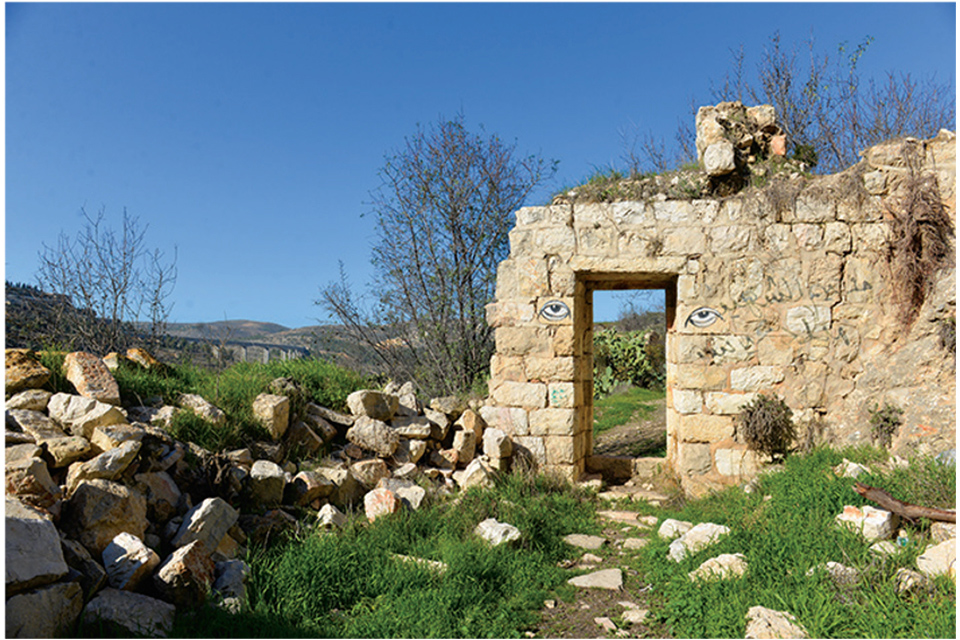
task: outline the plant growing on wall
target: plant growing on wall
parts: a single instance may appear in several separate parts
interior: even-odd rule
[[[783,460],[797,434],[792,417],[792,411],[782,398],[768,395],[758,395],[754,400],[743,406],[737,418],[737,435],[744,440],[750,449],[769,455],[775,460]]]
[[[875,405],[870,411],[870,416],[869,421],[872,428],[872,435],[874,442],[885,448],[889,447],[893,438],[902,422],[903,409],[889,403],[885,403],[882,409]]]

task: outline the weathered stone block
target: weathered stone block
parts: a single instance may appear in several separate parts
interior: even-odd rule
[[[553,353],[553,346],[550,334],[545,327],[527,326],[523,327],[501,327],[494,330],[497,351],[500,355],[511,356],[518,356],[537,355],[543,357],[551,357]]]
[[[691,415],[680,415],[679,438],[686,442],[716,442],[733,436],[734,430],[732,417],[721,415],[695,414]]]
[[[764,366],[760,365],[740,368],[731,370],[730,375],[731,389],[738,391],[759,391],[770,387],[784,379],[784,374],[782,368],[777,366]]]
[[[759,468],[759,461],[757,455],[754,451],[735,449],[717,449],[714,453],[717,471],[722,475],[729,476],[754,476],[757,472]]]
[[[498,405],[531,408],[541,408],[547,405],[547,385],[543,383],[523,383],[507,381],[503,381],[492,388],[491,396]]]
[[[794,224],[791,228],[796,239],[797,245],[801,250],[810,251],[821,249],[823,242],[824,231],[822,225],[808,224]]]
[[[675,388],[671,391],[673,403],[673,407],[679,414],[687,414],[700,413],[702,409],[703,397],[701,391]]]
[[[756,393],[738,393],[716,392],[707,392],[705,396],[706,407],[710,413],[720,415],[732,415],[739,414],[743,406],[755,399],[757,395]]]
[[[64,376],[72,383],[80,395],[113,405],[120,405],[120,394],[118,385],[109,370],[100,358],[92,354],[84,352],[74,352],[66,355],[63,365]]]
[[[662,254],[668,256],[685,256],[706,253],[707,238],[703,231],[700,227],[669,227],[662,232]]]
[[[521,408],[509,407],[503,407],[485,406],[480,409],[481,416],[489,427],[498,428],[507,434],[513,436],[525,436],[529,434],[529,424],[527,411]]]
[[[805,305],[788,309],[786,315],[786,326],[787,330],[798,336],[809,336],[815,333],[829,331],[831,324],[831,307],[826,306]]]
[[[739,254],[749,249],[753,236],[753,231],[751,227],[744,225],[722,225],[711,228],[707,231],[710,238],[710,248],[713,254],[717,255],[730,254]]]
[[[61,582],[9,597],[6,602],[5,617],[5,638],[42,638],[71,637],[74,633],[74,626],[83,608],[83,592],[78,582]]]
[[[5,557],[6,589],[7,595],[56,581],[68,573],[69,568],[64,558],[57,530],[53,522],[41,512],[25,505],[15,498],[7,496],[5,502],[5,527],[6,553]]]
[[[286,396],[280,395],[261,393],[254,400],[252,409],[254,416],[267,430],[271,437],[275,441],[279,440],[287,430],[289,423],[290,401]]]
[[[677,364],[674,380],[677,387],[682,388],[706,390],[714,390],[726,388],[727,383],[727,374],[724,368],[715,365],[695,364]]]
[[[712,467],[712,461],[709,444],[683,442],[678,443],[679,471],[682,475],[702,475],[708,473]]]
[[[745,362],[755,357],[757,350],[755,342],[751,337],[742,335],[722,335],[711,338],[710,343],[710,350],[713,355],[713,360],[714,364],[718,364],[730,362]]]
[[[32,351],[23,349],[5,349],[5,384],[6,392],[10,394],[27,389],[33,389],[41,387],[46,384],[52,374],[49,370],[40,363]]]
[[[760,340],[757,347],[757,355],[761,365],[769,366],[778,365],[785,366],[790,364],[794,361],[795,341],[793,336],[781,334],[769,334]]]
[[[513,300],[507,299],[486,305],[486,316],[488,325],[494,328],[505,326],[522,326],[532,322],[535,315],[534,305],[527,299]]]
[[[529,412],[530,435],[537,436],[573,436],[575,410],[563,408],[544,408]]]

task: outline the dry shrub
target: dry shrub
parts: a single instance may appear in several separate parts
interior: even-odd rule
[[[810,452],[819,445],[826,443],[831,441],[831,436],[828,429],[828,425],[821,414],[814,414],[814,416],[802,421],[797,425],[800,432],[797,447],[800,452],[805,454]]]
[[[754,400],[742,407],[737,420],[737,436],[742,438],[750,449],[770,455],[773,459],[781,459],[785,456],[796,436],[796,429],[792,419],[792,411],[781,398],[767,395],[758,395]]]
[[[902,326],[907,327],[915,320],[932,285],[936,272],[952,262],[954,229],[952,222],[943,204],[935,175],[919,172],[919,161],[915,145],[904,144],[902,152],[908,171],[897,198],[890,198],[886,204],[890,230],[887,252],[887,261],[891,268],[893,288]]]
[[[802,188],[802,183],[796,180],[792,180],[787,178],[775,177],[769,183],[763,190],[764,195],[779,220],[784,213],[791,212],[795,206],[797,198]]]

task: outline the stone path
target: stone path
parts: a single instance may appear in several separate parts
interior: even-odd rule
[[[547,600],[542,611],[541,621],[535,632],[528,634],[532,637],[559,638],[659,638],[670,637],[664,626],[649,618],[649,610],[657,605],[657,597],[636,570],[630,568],[627,559],[645,544],[651,535],[656,535],[653,527],[658,519],[649,516],[645,517],[629,511],[605,510],[598,513],[605,525],[601,536],[572,535],[565,539],[577,550],[561,565],[571,572],[570,584],[576,588],[575,597],[569,602],[558,599]]]

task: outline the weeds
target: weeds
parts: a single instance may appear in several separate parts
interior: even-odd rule
[[[886,402],[882,409],[875,406],[869,410],[870,416],[869,420],[872,430],[872,437],[874,442],[885,448],[889,447],[893,437],[897,432],[902,421],[903,410]]]
[[[783,459],[796,436],[791,410],[781,398],[765,395],[758,395],[755,399],[742,408],[737,420],[738,434],[746,443],[750,449],[767,454],[776,459]]]

